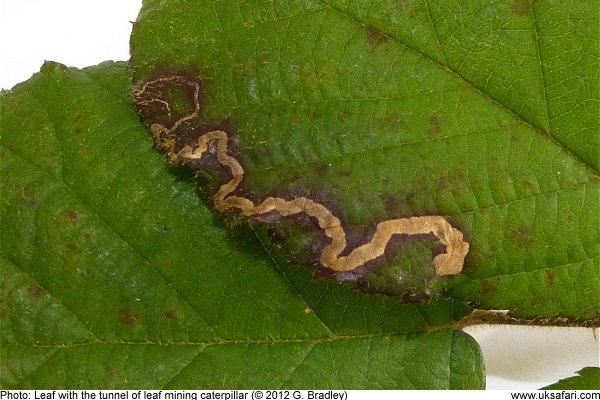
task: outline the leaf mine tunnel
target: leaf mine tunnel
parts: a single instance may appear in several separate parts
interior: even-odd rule
[[[145,123],[149,125],[157,148],[166,153],[172,162],[186,163],[197,168],[203,159],[212,156],[229,173],[230,179],[219,187],[213,197],[215,207],[221,212],[237,210],[246,217],[255,217],[275,212],[282,217],[304,214],[312,219],[328,240],[321,250],[318,260],[321,266],[336,273],[354,271],[383,256],[389,243],[395,235],[434,235],[445,248],[445,252],[433,257],[433,265],[436,275],[454,275],[461,272],[469,247],[461,231],[452,226],[445,218],[435,215],[407,217],[382,221],[376,224],[372,237],[349,250],[347,240],[347,233],[339,217],[324,204],[305,196],[286,198],[270,196],[258,202],[236,193],[245,176],[244,167],[232,153],[232,143],[228,132],[223,129],[207,127],[201,120],[202,108],[202,82],[187,75],[175,73],[161,76],[143,82],[134,92],[134,98],[140,114]]]

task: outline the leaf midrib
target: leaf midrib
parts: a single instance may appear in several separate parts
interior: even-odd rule
[[[56,344],[0,343],[0,348],[7,346],[49,349],[63,349],[93,346],[169,346],[177,347],[198,346],[205,348],[211,347],[233,345],[274,345],[297,344],[307,344],[316,345],[343,341],[362,340],[368,340],[376,338],[404,337],[427,334],[441,330],[452,329],[458,329],[460,323],[455,322],[445,325],[432,325],[427,329],[417,332],[384,332],[368,334],[346,335],[342,335],[334,334],[329,336],[306,338],[284,339],[225,339],[201,341],[123,341],[116,340],[114,341],[100,339],[87,342],[63,344],[58,343]]]

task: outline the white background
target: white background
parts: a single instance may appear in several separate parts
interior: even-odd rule
[[[141,4],[140,0],[0,0],[0,88],[9,89],[15,84],[27,79],[38,70],[44,60],[50,60],[77,67],[93,65],[105,60],[125,60],[129,58],[128,41],[132,26],[130,22],[135,20]],[[597,338],[592,329],[547,328],[508,326],[479,326],[466,329],[481,345],[486,363],[488,389],[535,389],[572,375],[584,366],[599,366],[600,349]]]

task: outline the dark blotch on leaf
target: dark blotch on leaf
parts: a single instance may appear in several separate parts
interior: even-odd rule
[[[513,13],[520,16],[529,15],[531,12],[531,0],[516,0],[513,4],[512,9]]]
[[[407,15],[411,18],[415,18],[420,14],[426,12],[426,8],[421,4],[412,4],[407,0],[397,0],[396,3],[397,7],[399,8],[401,12]]]
[[[70,211],[68,214],[69,219],[71,222],[75,222],[79,220],[79,214],[75,211]]]
[[[313,171],[319,175],[322,175],[326,173],[329,168],[329,165],[325,162],[315,162],[312,167]]]
[[[135,327],[139,325],[139,317],[130,310],[126,309],[122,310],[121,310],[119,314],[119,318],[121,323],[128,326]]]
[[[172,321],[179,321],[181,318],[176,310],[172,309],[168,309],[170,310],[166,310],[164,314],[166,318]]]
[[[551,270],[547,270],[545,273],[545,278],[548,285],[551,286],[555,284],[556,284],[556,276],[555,272]]]
[[[390,38],[372,27],[366,27],[365,30],[366,37],[369,44],[374,45],[379,45],[384,44],[390,41]]]
[[[385,209],[389,218],[399,218],[407,216],[412,215],[412,209],[414,205],[415,201],[415,195],[412,193],[393,193],[383,197],[383,201]]]
[[[441,130],[441,121],[440,117],[436,115],[432,115],[429,120],[429,124],[427,128],[427,135],[431,138],[437,137],[440,134]]]
[[[439,176],[437,184],[438,189],[443,190],[449,190],[449,191],[462,189],[464,185],[467,178],[463,171],[457,171],[447,175]]]
[[[487,295],[488,295],[496,291],[496,290],[495,286],[490,283],[487,279],[484,279],[481,283],[481,290],[482,294]]]
[[[43,293],[43,291],[41,287],[37,285],[32,285],[28,287],[27,291],[28,293],[32,298],[37,300],[38,299],[42,297]]]
[[[516,228],[512,231],[512,238],[515,246],[519,248],[526,249],[532,246],[534,242],[532,235],[528,227],[521,226]]]

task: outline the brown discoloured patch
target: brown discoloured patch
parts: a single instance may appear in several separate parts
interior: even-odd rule
[[[391,194],[384,197],[383,201],[385,209],[388,215],[392,215],[396,216],[399,210],[403,209],[405,206],[405,202],[404,197],[397,194]]]
[[[72,222],[77,222],[79,219],[79,213],[78,213],[75,211],[69,211],[68,216],[69,220]]]
[[[43,289],[38,285],[32,284],[27,288],[27,292],[33,299],[37,300],[41,298],[43,294]]]
[[[167,310],[166,310],[164,314],[166,318],[172,321],[178,322],[181,318],[178,313],[177,310],[171,309]]]
[[[406,124],[403,116],[399,114],[392,113],[386,115],[383,117],[379,117],[375,119],[375,123],[385,128],[392,128],[396,132],[406,128]]]
[[[484,295],[489,295],[495,292],[497,288],[486,279],[484,279],[481,284],[481,293]]]
[[[404,10],[408,8],[408,0],[398,0],[394,3],[401,9]]]
[[[556,276],[555,272],[549,269],[545,271],[545,277],[546,281],[549,286],[552,286],[556,284]]]
[[[427,133],[428,137],[433,138],[438,136],[441,132],[442,127],[441,125],[441,121],[440,117],[436,115],[432,115],[429,120],[429,123],[427,129]]]
[[[466,174],[462,171],[456,171],[446,175],[440,176],[438,179],[437,186],[439,190],[448,191],[457,190],[463,188],[467,179]]]
[[[73,115],[72,119],[73,123],[73,132],[76,136],[84,134],[87,130],[88,129],[84,129],[86,125],[85,126],[85,122],[82,122],[82,115],[78,112]]]
[[[521,16],[530,15],[531,13],[531,1],[529,0],[515,0],[512,6],[512,12],[516,15]]]
[[[400,10],[403,14],[407,15],[411,18],[415,18],[422,14],[427,14],[427,7],[422,3],[417,2],[413,2],[413,4],[408,0],[396,0],[396,5]]]
[[[372,27],[365,27],[365,32],[367,40],[371,45],[376,46],[384,44],[389,42],[391,38],[383,34],[374,28]]]
[[[129,309],[124,309],[120,311],[119,315],[119,319],[122,324],[132,327],[137,327],[139,324],[139,317]]]
[[[512,230],[512,239],[516,247],[524,249],[530,248],[533,245],[535,241],[531,232],[529,228],[524,226],[520,226]]]
[[[387,195],[383,197],[383,202],[387,215],[391,217],[396,218],[404,216],[411,215],[412,213],[411,211],[415,205],[415,194],[411,192],[406,193],[396,193]]]
[[[95,238],[93,234],[89,231],[85,231],[82,236],[83,236],[84,241],[87,245],[91,245],[95,244]]]
[[[316,84],[319,80],[319,76],[318,74],[317,67],[309,65],[307,66],[302,66],[299,70],[299,80],[303,83],[308,86],[312,86]]]
[[[37,196],[26,197],[26,204],[30,207],[35,207],[38,205],[39,201],[37,197]]]
[[[423,13],[427,12],[426,7],[421,4],[412,4],[412,6],[408,0],[397,0],[395,4],[400,11],[407,15],[411,18],[414,18]]]
[[[329,166],[326,162],[317,162],[313,164],[312,168],[315,173],[321,176],[322,176],[328,171],[330,167]]]

